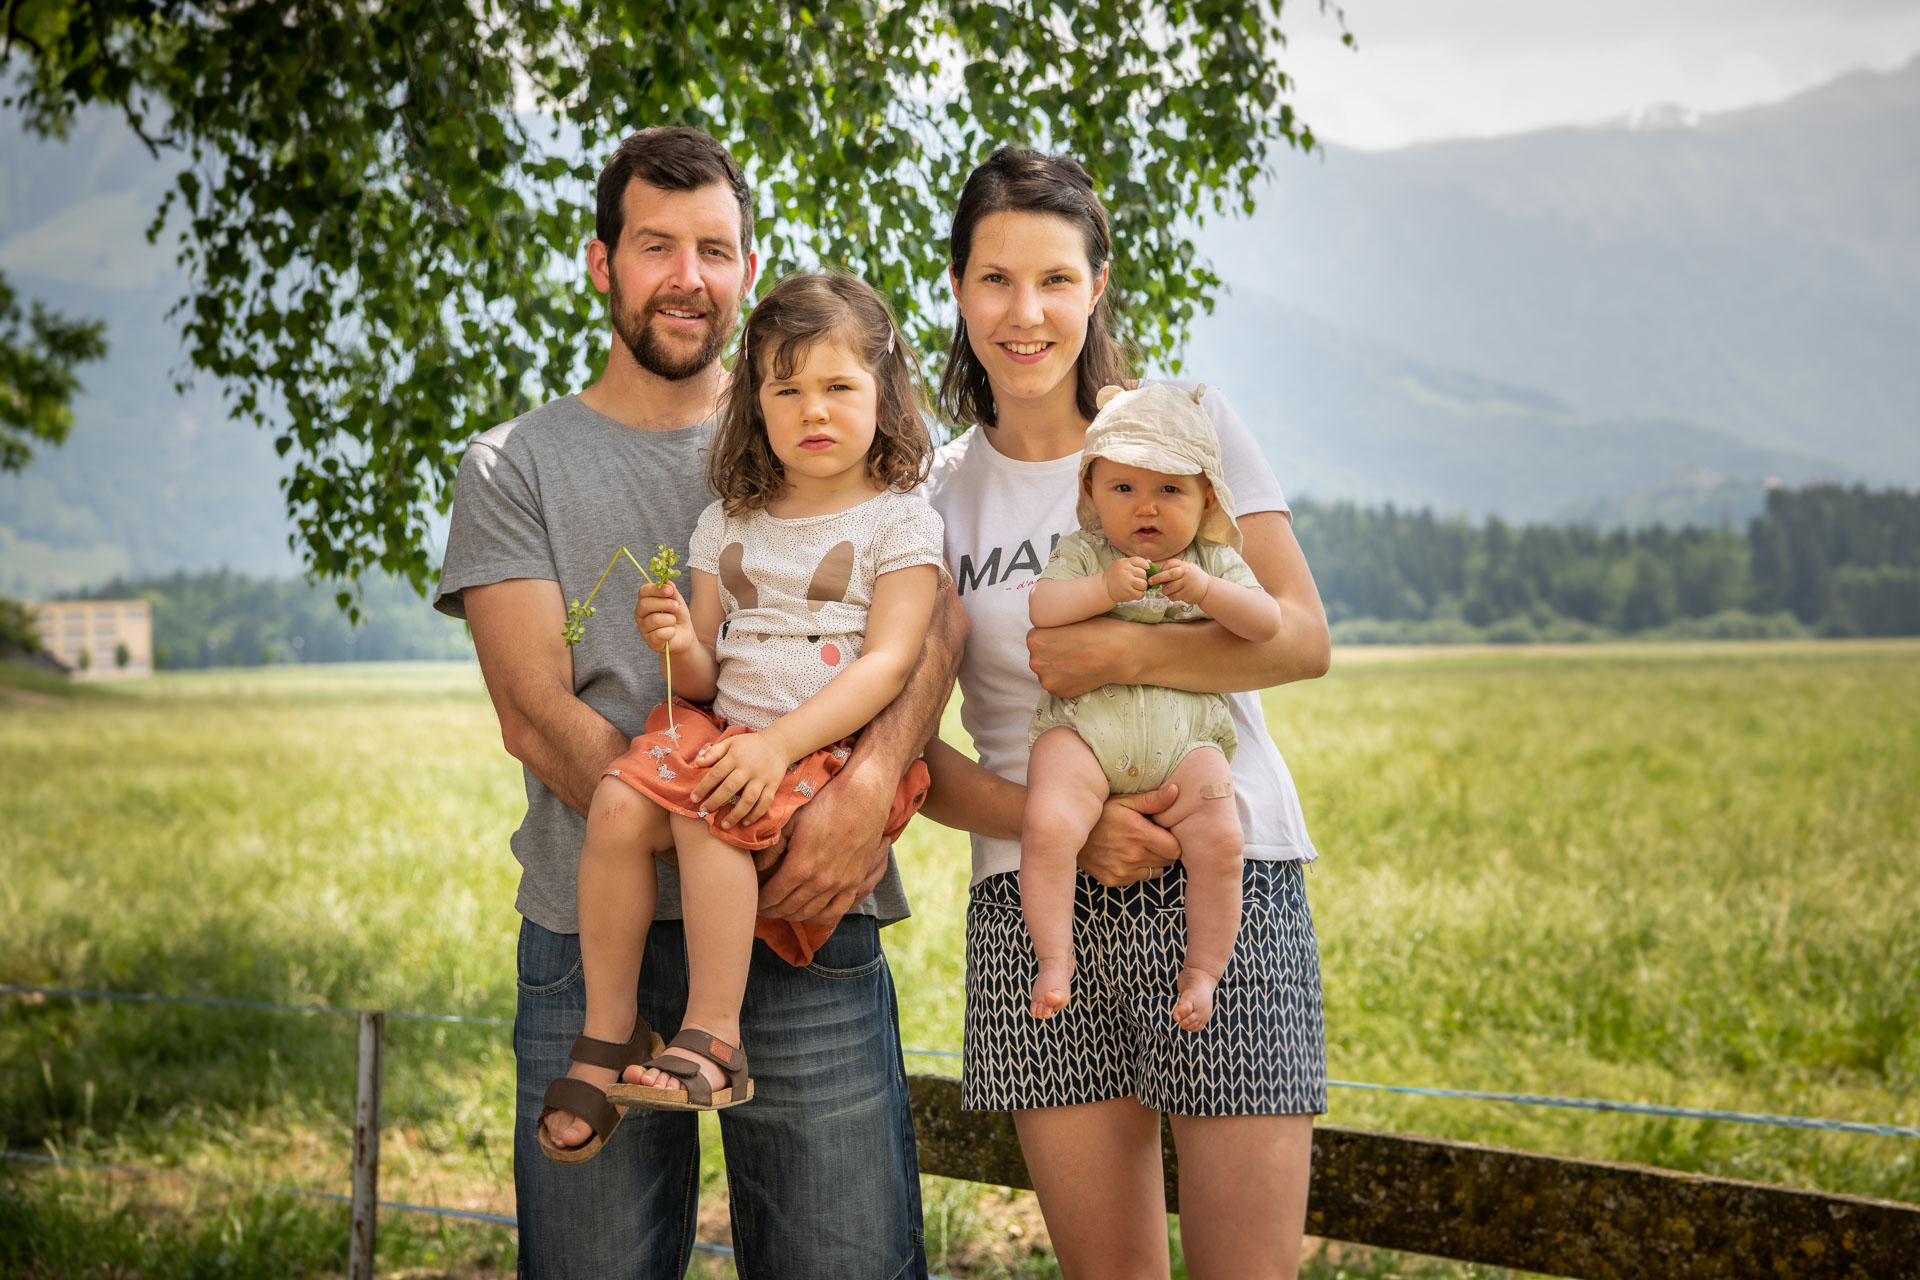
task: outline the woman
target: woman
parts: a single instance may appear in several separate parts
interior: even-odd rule
[[[1286,768],[1270,743],[1254,690],[1325,673],[1330,653],[1325,616],[1277,484],[1244,425],[1218,392],[1206,396],[1240,517],[1247,561],[1283,610],[1281,634],[1264,645],[1237,639],[1212,622],[1158,629],[1105,619],[1029,633],[1027,593],[1057,539],[1074,529],[1079,454],[1100,387],[1126,378],[1123,355],[1111,334],[1109,223],[1083,168],[1068,158],[1003,148],[972,173],[955,212],[949,276],[960,314],[940,395],[944,411],[971,430],[941,451],[927,493],[946,523],[946,549],[972,629],[961,671],[964,721],[982,757],[979,764],[938,741],[926,753],[935,783],[925,813],[973,833],[973,891],[969,908],[965,1105],[1012,1112],[1064,1275],[1167,1277],[1160,1113],[1169,1113],[1179,1154],[1182,1245],[1195,1277],[1292,1276],[1297,1269],[1307,1196],[1313,1114],[1324,1110],[1325,1077],[1317,954],[1303,890],[1304,863],[1315,857]],[[1086,994],[1045,1022],[1028,1011],[1035,962],[1020,915],[1017,873],[1029,720],[1042,690],[1068,698],[1108,683],[1145,683],[1230,694],[1240,747],[1232,768],[1246,842],[1245,923],[1211,1023],[1200,1034],[1178,1030],[1167,1016],[1184,941],[1179,845],[1148,817],[1173,803],[1172,789],[1112,798],[1081,856],[1074,941]]]

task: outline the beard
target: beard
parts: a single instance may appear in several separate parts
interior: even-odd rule
[[[616,278],[609,291],[611,323],[617,337],[641,367],[666,381],[680,381],[702,372],[718,360],[738,321],[737,310],[703,295],[680,296],[660,293],[640,305],[628,306],[620,291]],[[697,348],[688,353],[684,347],[667,341],[651,328],[656,313],[665,308],[707,311]]]

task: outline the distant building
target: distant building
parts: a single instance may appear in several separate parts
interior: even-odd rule
[[[150,676],[153,672],[152,619],[150,605],[143,600],[89,600],[52,602],[33,606],[44,647],[78,679],[103,680]]]

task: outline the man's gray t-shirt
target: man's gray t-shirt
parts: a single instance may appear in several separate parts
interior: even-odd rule
[[[711,499],[701,454],[711,438],[713,422],[673,430],[643,431],[614,422],[568,395],[476,436],[459,468],[447,547],[435,601],[438,610],[464,619],[463,589],[526,577],[556,581],[565,601],[584,600],[623,544],[644,564],[663,543],[687,563],[692,530]],[[642,579],[623,559],[599,589],[583,640],[572,649],[574,694],[630,738],[642,731],[647,712],[666,696],[656,655],[644,645],[632,620]],[[528,809],[510,844],[523,872],[515,906],[523,916],[556,933],[578,932],[577,867],[586,822],[528,770],[524,770]],[[908,916],[904,893],[890,855],[886,877],[857,911],[890,922]],[[677,869],[661,865],[656,919],[679,919],[681,914]]]

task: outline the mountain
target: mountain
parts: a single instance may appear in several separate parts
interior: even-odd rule
[[[1541,391],[1593,419],[1672,417],[1720,430],[1759,448],[1826,457],[1875,484],[1920,482],[1920,248],[1920,59],[1893,73],[1860,72],[1780,103],[1653,128],[1645,122],[1427,145],[1374,155],[1330,147],[1317,159],[1281,158],[1252,218],[1210,225],[1198,239],[1243,304],[1281,304],[1429,363]],[[1193,353],[1217,344],[1244,352],[1243,314],[1228,306],[1195,326]]]
[[[42,448],[23,474],[0,476],[0,594],[41,597],[122,576],[147,577],[182,569],[224,566],[257,575],[284,576],[297,570],[277,482],[284,470],[264,433],[227,418],[216,386],[201,384],[182,396],[173,389],[173,375],[186,367],[177,331],[165,314],[183,290],[168,238],[150,245],[143,233],[175,171],[149,154],[118,120],[104,113],[82,114],[64,144],[41,141],[14,130],[0,132],[0,267],[22,298],[40,300],[69,316],[105,319],[108,350],[105,360],[79,367],[84,389],[74,403],[75,428],[62,448]]]
[[[1499,514],[1509,519],[1641,523],[1649,516],[1714,525],[1758,514],[1768,478],[1791,483],[1838,476],[1844,470],[1831,460],[1791,450],[1766,448],[1696,423],[1646,414],[1589,419],[1546,393],[1419,360],[1386,343],[1342,331],[1300,311],[1242,291],[1224,300],[1208,323],[1210,338],[1192,343],[1185,374],[1226,388],[1291,494],[1432,507],[1444,513]]]

